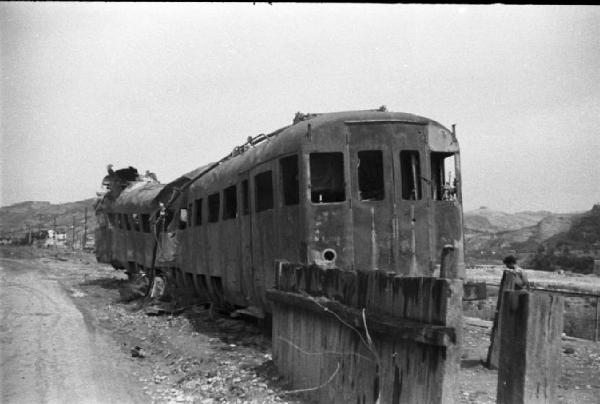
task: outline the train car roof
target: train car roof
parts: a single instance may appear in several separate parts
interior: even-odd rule
[[[389,112],[384,107],[374,110],[345,111],[326,113],[311,113],[305,114],[297,113],[291,125],[279,129],[267,135],[262,134],[250,140],[246,144],[234,148],[233,152],[217,163],[212,164],[214,170],[210,169],[211,164],[203,166],[185,175],[191,179],[184,185],[189,186],[206,173],[205,179],[208,181],[224,168],[222,165],[226,165],[230,171],[243,170],[245,166],[250,166],[266,158],[272,151],[281,154],[286,147],[292,149],[304,139],[309,123],[311,126],[311,130],[315,131],[322,127],[347,124],[387,122],[410,123],[423,125],[434,124],[443,127],[439,123],[428,118],[413,114],[400,112]],[[199,184],[192,187],[197,188]]]
[[[142,182],[140,183],[135,183],[122,191],[112,205],[112,209],[121,213],[136,213],[140,212],[149,213],[153,211],[157,208],[158,204],[157,198],[160,192],[164,189],[166,185],[152,182]]]
[[[298,123],[306,121],[310,121],[314,128],[317,125],[324,125],[348,122],[379,122],[392,121],[423,124],[434,123],[439,125],[438,123],[430,119],[414,114],[399,112],[393,112],[382,109],[373,110],[345,111],[340,112],[307,114],[301,114],[301,116],[297,116]]]

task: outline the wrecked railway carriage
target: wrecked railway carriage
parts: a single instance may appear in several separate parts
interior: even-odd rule
[[[134,272],[142,271],[152,274],[170,273],[216,304],[247,309],[259,315],[271,311],[265,292],[274,285],[276,260],[356,271],[381,270],[407,276],[462,278],[464,273],[459,146],[455,134],[434,121],[411,114],[390,112],[382,108],[378,110],[303,115],[297,114],[292,125],[268,134],[251,138],[220,161],[200,168],[168,184],[160,184],[151,177],[141,181],[122,180],[111,168],[104,182],[108,191],[98,199],[97,210],[99,226],[96,237],[97,260]]]

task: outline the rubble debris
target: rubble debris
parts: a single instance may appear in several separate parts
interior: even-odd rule
[[[164,314],[176,315],[182,313],[187,308],[183,307],[177,307],[175,302],[157,302],[145,308],[145,313],[150,316],[156,316]]]
[[[148,277],[144,274],[138,274],[134,279],[123,286],[119,288],[119,293],[121,297],[121,302],[129,302],[138,298],[145,297],[149,286],[149,282]]]
[[[133,357],[144,358],[145,356],[145,354],[142,348],[138,346],[135,346],[135,347],[131,349],[131,356]]]

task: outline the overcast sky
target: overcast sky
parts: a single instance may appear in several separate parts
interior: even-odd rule
[[[543,209],[558,212],[587,210],[600,199],[600,7],[590,6],[421,5],[315,4],[196,4],[46,3],[0,3],[1,206],[27,200],[66,202],[94,197],[109,162],[117,168],[132,165],[141,172],[150,169],[165,183],[192,169],[223,157],[250,135],[269,132],[291,123],[295,112],[326,112],[375,108],[385,104],[389,110],[414,113],[433,119],[449,127],[456,122],[462,157],[464,206],[467,211],[483,205],[508,212]]]

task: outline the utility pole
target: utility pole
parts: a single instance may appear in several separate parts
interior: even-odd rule
[[[75,242],[75,216],[72,216],[72,242],[71,249],[74,250]]]
[[[81,249],[84,250],[86,245],[87,237],[87,207],[85,207],[84,214],[84,227],[82,243]]]
[[[53,245],[55,249],[57,248],[56,243],[57,238],[56,227],[56,215],[54,215],[54,219],[53,228],[54,232],[53,237]]]

